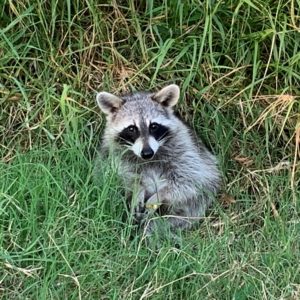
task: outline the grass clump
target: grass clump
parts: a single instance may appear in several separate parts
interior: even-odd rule
[[[300,297],[299,159],[300,124],[299,77],[300,72],[299,3],[295,1],[140,1],[99,2],[95,1],[3,1],[0,12],[0,155],[0,298],[8,299],[162,299],[296,299]],[[114,92],[154,89],[173,82],[179,84],[182,92],[178,110],[219,157],[221,171],[224,175],[223,194],[200,226],[194,231],[183,233],[181,249],[177,249],[167,241],[155,251],[149,249],[130,223],[123,220],[125,205],[120,184],[111,170],[93,180],[93,160],[105,120],[95,107],[95,92],[103,90]]]

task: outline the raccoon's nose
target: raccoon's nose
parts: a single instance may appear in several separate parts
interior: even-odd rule
[[[144,159],[151,159],[154,155],[154,151],[149,147],[145,147],[147,148],[143,148],[141,152],[141,157]]]

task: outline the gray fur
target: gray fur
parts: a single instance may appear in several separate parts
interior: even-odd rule
[[[106,93],[99,93],[97,98],[99,106],[107,115],[107,122],[103,137],[103,141],[101,151],[102,155],[110,153],[114,156],[120,157],[120,164],[118,168],[118,173],[124,181],[124,185],[131,188],[131,201],[135,218],[147,225],[147,232],[152,232],[158,226],[158,220],[154,218],[149,220],[155,211],[160,213],[171,228],[190,228],[193,223],[205,215],[206,210],[214,200],[220,184],[220,175],[215,157],[207,149],[200,140],[196,138],[188,127],[174,115],[172,108],[177,102],[179,97],[179,87],[171,84],[155,94],[151,93],[140,93],[119,97]],[[143,127],[147,129],[151,120],[160,121],[169,128],[169,135],[157,143],[152,141],[155,152],[153,159],[144,161],[139,154],[140,148],[150,139]],[[134,145],[121,145],[117,139],[119,132],[130,124],[136,124],[142,133]],[[111,103],[112,110],[108,109],[110,100],[118,103]],[[101,104],[101,98],[105,105],[104,111]],[[158,210],[155,204],[159,204]],[[102,97],[109,95],[111,97]]]

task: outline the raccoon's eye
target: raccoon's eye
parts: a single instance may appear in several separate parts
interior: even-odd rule
[[[169,132],[169,129],[165,126],[161,124],[155,123],[151,123],[149,127],[149,131],[150,135],[151,135],[158,141],[162,140],[163,139],[168,136]]]
[[[133,133],[135,133],[137,131],[137,127],[133,125],[132,125],[128,127],[127,128],[128,132]]]
[[[139,136],[139,131],[137,127],[133,125],[130,125],[122,130],[118,135],[117,139],[120,144],[131,145],[132,145]]]
[[[150,131],[156,131],[159,127],[160,126],[156,123],[152,123],[152,125],[151,123],[149,127]]]

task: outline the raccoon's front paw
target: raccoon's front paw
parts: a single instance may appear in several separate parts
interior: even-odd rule
[[[142,224],[146,219],[148,215],[148,211],[145,207],[144,205],[140,204],[138,206],[134,208],[133,218],[134,218],[135,223],[140,224]]]

